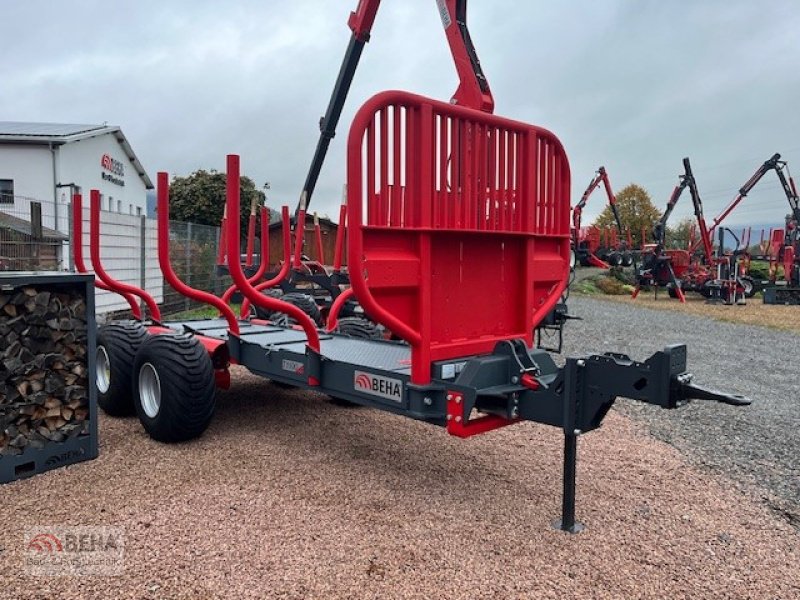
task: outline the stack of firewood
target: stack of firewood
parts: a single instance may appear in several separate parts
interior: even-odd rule
[[[21,454],[26,447],[41,448],[50,442],[59,442],[88,432],[89,403],[87,374],[87,325],[85,300],[78,290],[68,291],[62,286],[56,291],[27,286],[0,292],[0,455]]]

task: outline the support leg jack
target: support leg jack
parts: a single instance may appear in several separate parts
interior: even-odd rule
[[[576,463],[577,459],[577,441],[578,435],[575,433],[565,433],[564,444],[563,483],[562,508],[562,514],[561,519],[556,520],[552,524],[554,528],[573,534],[579,533],[585,529],[585,525],[575,520]]]

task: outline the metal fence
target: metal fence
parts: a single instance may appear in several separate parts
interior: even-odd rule
[[[54,208],[52,202],[42,203],[35,199],[22,196],[15,196],[10,199],[5,197],[0,206],[0,270],[18,271],[41,270],[60,270],[64,267],[61,262],[61,248],[68,239],[68,234],[55,229]]]
[[[53,202],[39,202],[32,198],[15,197],[15,204],[0,204],[0,270],[26,271],[31,270],[72,270],[71,245],[72,229],[67,216],[71,214],[69,202],[60,202],[57,223]],[[157,224],[155,220],[140,216],[100,210],[101,243],[100,254],[106,271],[117,280],[144,288],[161,304],[162,313],[167,315],[195,308],[195,303],[174,291],[164,280],[158,263],[157,248]],[[173,221],[170,225],[170,256],[176,275],[190,286],[219,295],[230,285],[230,278],[216,274],[215,266],[220,233],[218,227]],[[125,314],[128,305],[116,294],[97,290],[96,305],[98,313]],[[89,209],[83,206],[83,252],[87,266],[91,268],[89,241]]]
[[[220,230],[216,227],[183,222],[170,222],[170,257],[173,268],[180,279],[189,286],[221,296],[231,282],[228,276],[223,277],[216,273],[216,261]],[[170,314],[195,308],[197,304],[174,291],[169,285],[165,283],[162,310],[163,314]]]

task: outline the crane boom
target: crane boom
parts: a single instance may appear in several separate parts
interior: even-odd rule
[[[349,15],[348,25],[352,32],[325,114],[320,120],[320,134],[313,158],[305,180],[295,215],[299,212],[301,203],[309,205],[331,142],[333,138],[365,44],[369,41],[371,32],[381,0],[359,0],[356,10]],[[466,15],[467,0],[436,0],[437,5],[459,79],[459,85],[451,100],[452,103],[491,113],[494,108],[494,100],[467,28]]]
[[[573,234],[577,241],[577,236],[581,226],[581,221],[582,211],[586,204],[590,196],[599,186],[602,183],[606,192],[609,204],[617,226],[620,241],[624,237],[622,224],[616,204],[616,198],[613,193],[607,173],[604,166],[600,166],[587,187],[578,203],[573,209]]]
[[[784,173],[787,163],[780,160],[780,153],[776,153],[765,161],[738,191],[737,195],[731,202],[713,221],[709,229],[709,235],[713,236],[715,230],[752,190],[769,171],[774,170],[779,179],[780,183],[789,203],[794,220],[800,219],[800,204],[793,180]],[[689,251],[693,251],[697,248],[695,243]]]

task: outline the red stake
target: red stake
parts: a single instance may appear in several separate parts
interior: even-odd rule
[[[269,310],[282,312],[287,314],[298,322],[306,334],[307,338],[307,345],[313,352],[320,353],[320,337],[315,325],[309,316],[293,304],[263,295],[249,283],[243,271],[239,260],[229,260],[229,271],[236,285],[251,302]],[[240,172],[239,155],[228,155],[226,172],[227,182],[226,188],[227,203],[230,215],[240,215],[240,201],[239,178]],[[228,256],[238,256],[240,245],[239,223],[232,218],[228,224]],[[309,376],[309,385],[315,385],[319,384],[313,377]],[[288,208],[284,207],[284,213],[288,218]]]
[[[73,238],[72,242],[73,256],[76,269],[79,273],[88,273],[84,260],[82,245],[82,194],[74,194],[72,204]],[[133,295],[126,293],[120,293],[130,306],[134,319],[141,319],[141,311],[138,303]],[[101,280],[95,279],[94,282],[95,287],[107,291],[116,292]]]
[[[181,281],[173,270],[169,255],[169,226],[170,222],[169,215],[169,175],[165,172],[158,172],[157,177],[157,196],[158,208],[157,212],[158,232],[158,252],[159,264],[166,280],[177,292],[194,300],[208,304],[218,309],[228,323],[231,332],[238,335],[239,331],[239,324],[232,310],[225,301],[210,293],[192,288]]]
[[[100,256],[100,191],[92,189],[90,193],[90,254],[94,269],[97,275],[112,291],[122,294],[127,293],[137,296],[143,300],[148,307],[152,320],[161,321],[160,309],[152,296],[145,291],[135,286],[120,282],[113,278],[104,270]]]
[[[316,241],[317,251],[317,259],[322,265],[326,265],[325,260],[323,243],[322,238],[321,229],[318,216],[316,212],[314,212],[314,225]]]

